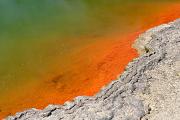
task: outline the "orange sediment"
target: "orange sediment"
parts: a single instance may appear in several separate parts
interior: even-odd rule
[[[168,22],[180,17],[180,4],[175,4],[165,8],[164,13],[157,13],[153,16],[149,16],[149,18],[145,19],[145,23],[138,32],[132,33],[128,33],[122,36],[122,34],[117,34],[104,37],[97,37],[91,39],[98,39],[97,42],[84,47],[70,55],[71,57],[69,58],[72,63],[71,64],[70,69],[63,71],[57,68],[57,70],[54,74],[45,76],[43,80],[38,83],[37,85],[33,85],[33,83],[28,87],[28,91],[23,91],[19,90],[22,96],[16,98],[16,94],[11,93],[9,99],[10,100],[5,101],[3,106],[0,106],[0,119],[8,115],[10,115],[22,110],[33,107],[41,109],[50,104],[63,104],[66,100],[71,100],[75,97],[81,95],[86,95],[91,96],[98,92],[101,87],[107,84],[111,81],[116,79],[119,74],[123,72],[126,65],[134,58],[138,56],[136,50],[131,47],[133,43],[137,36],[145,30],[156,25]],[[153,20],[147,20],[151,18]]]
[[[26,95],[22,97],[20,102],[19,98],[17,103],[14,103],[15,99],[15,93],[14,96],[14,100],[12,95],[12,101],[11,106],[17,106],[13,108],[7,105],[7,107],[2,109],[5,111],[3,114],[11,114],[8,112],[14,113],[18,111],[22,110],[22,108],[29,108],[33,107],[41,109],[51,103],[54,104],[62,104],[68,100],[72,100],[76,96],[82,95],[86,95],[91,96],[98,92],[101,87],[109,83],[110,81],[115,80],[120,73],[123,72],[125,66],[135,57],[137,57],[137,54],[135,50],[131,48],[131,46],[137,34],[133,34],[126,37],[121,37],[117,36],[102,38],[98,38],[101,39],[100,41],[85,47],[80,50],[80,51],[73,54],[71,56],[73,66],[71,66],[71,70],[63,74],[58,74],[62,72],[57,71],[57,77],[50,76],[51,79],[47,79],[40,82],[38,86],[34,87],[27,87],[32,89],[30,93],[26,93]],[[87,57],[79,57],[79,55],[85,56]],[[28,96],[28,101],[27,99]]]

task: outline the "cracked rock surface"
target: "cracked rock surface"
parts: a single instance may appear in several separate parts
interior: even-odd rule
[[[143,34],[139,36],[134,45],[140,54],[140,56],[129,63],[124,72],[117,80],[113,81],[107,86],[103,88],[95,95],[91,97],[80,96],[75,98],[73,101],[69,101],[62,105],[50,105],[42,110],[34,109],[25,110],[27,111],[17,113],[16,115],[5,118],[5,120],[179,120],[180,118],[180,18],[179,20],[153,28],[147,31]]]

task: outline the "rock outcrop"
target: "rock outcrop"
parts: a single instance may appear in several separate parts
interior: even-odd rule
[[[75,98],[73,101],[69,101],[62,105],[50,105],[42,110],[34,109],[25,110],[27,111],[17,113],[15,116],[10,116],[4,119],[9,120],[156,120],[180,120],[180,20],[176,20],[176,21],[153,28],[147,31],[143,34],[139,36],[134,45],[140,54],[140,56],[129,63],[124,72],[117,80],[113,81],[107,86],[103,88],[95,95],[91,97],[80,96]]]

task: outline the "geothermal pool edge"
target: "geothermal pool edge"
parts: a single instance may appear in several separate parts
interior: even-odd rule
[[[140,56],[129,63],[125,70],[117,80],[113,81],[108,85],[104,87],[95,95],[91,97],[81,96],[77,97],[72,101],[68,101],[63,105],[48,105],[44,110],[39,110],[34,108],[18,113],[14,116],[8,116],[5,120],[48,120],[57,120],[61,119],[66,120],[120,120],[131,120],[170,119],[177,120],[180,116],[180,18],[170,23],[161,25],[153,28],[140,35],[133,46],[137,49],[140,54]]]

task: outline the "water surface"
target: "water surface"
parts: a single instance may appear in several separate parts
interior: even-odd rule
[[[103,86],[116,78],[124,69],[128,62],[138,55],[135,50],[130,47],[137,35],[146,29],[158,24],[170,21],[178,17],[180,12],[180,5],[176,2],[158,1],[138,0],[98,0],[79,0],[75,1],[71,0],[33,0],[29,1],[19,0],[1,0],[0,3],[0,96],[0,116],[4,116],[30,107],[42,108],[51,103],[58,104],[62,104],[65,100],[70,100],[74,97],[80,95],[93,95]]]

